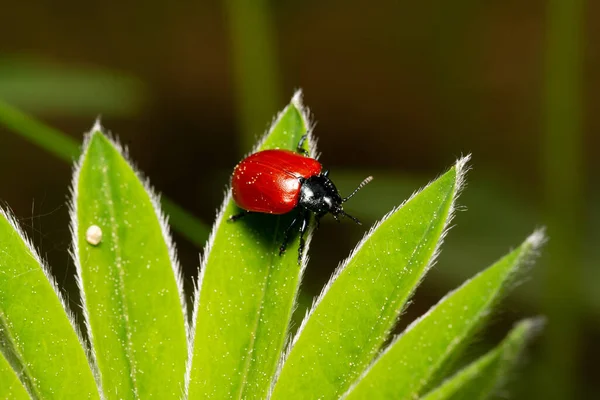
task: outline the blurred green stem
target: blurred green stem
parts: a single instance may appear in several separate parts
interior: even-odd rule
[[[79,157],[80,151],[80,147],[74,140],[63,133],[40,122],[23,113],[17,109],[0,100],[0,123],[4,125],[9,129],[61,159],[68,162],[72,162]]]
[[[81,149],[79,143],[61,131],[48,126],[0,100],[0,123],[12,131],[61,159],[70,163],[74,162],[79,157]],[[162,205],[164,212],[168,215],[173,228],[199,247],[203,247],[211,229],[167,198],[163,196]]]
[[[232,52],[237,113],[241,139],[239,145],[241,154],[245,154],[251,150],[257,138],[261,137],[268,127],[265,122],[270,120],[280,107],[280,77],[278,71],[275,46],[275,28],[270,14],[269,3],[265,0],[227,0],[224,5],[229,24]]]
[[[584,0],[550,0],[547,4],[547,23],[545,57],[544,136],[542,148],[542,163],[546,219],[550,238],[548,250],[544,300],[549,322],[546,334],[546,369],[542,374],[547,392],[541,398],[550,399],[571,399],[577,397],[575,390],[578,377],[577,370],[579,354],[580,313],[581,308],[580,289],[584,233],[584,163],[583,159],[582,98]]]

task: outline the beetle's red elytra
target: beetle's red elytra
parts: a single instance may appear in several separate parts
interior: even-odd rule
[[[233,197],[237,205],[242,209],[253,212],[275,214],[285,214],[293,210],[298,204],[301,184],[300,179],[306,179],[321,173],[322,165],[316,160],[288,150],[265,150],[249,156],[237,165],[233,173],[232,182]]]
[[[344,212],[342,204],[352,197],[355,193],[372,180],[370,175],[349,196],[342,198],[320,162],[308,156],[307,151],[302,147],[307,135],[303,135],[298,144],[296,152],[276,149],[259,151],[245,158],[235,167],[231,182],[233,198],[237,206],[245,211],[229,217],[229,221],[234,221],[250,213],[263,213],[280,215],[296,211],[296,216],[284,234],[284,240],[280,248],[280,256],[285,251],[292,229],[298,224],[300,235],[300,243],[297,262],[301,262],[304,245],[304,235],[308,227],[311,214],[315,214],[318,228],[320,218],[329,212],[337,221],[340,216],[346,216],[360,225],[360,221]]]

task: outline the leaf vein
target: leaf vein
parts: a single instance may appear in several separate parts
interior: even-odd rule
[[[139,393],[137,385],[135,359],[133,354],[131,329],[129,326],[129,315],[126,302],[124,277],[125,273],[122,263],[121,246],[114,246],[115,258],[115,267],[117,271],[118,293],[118,298],[121,302],[118,305],[122,312],[122,328],[125,332],[126,342],[125,350],[128,356],[125,359],[127,366],[130,371],[129,377],[135,398],[139,398]],[[105,165],[101,169],[103,180],[105,199],[110,216],[110,220],[109,227],[113,243],[120,243],[117,227],[116,215],[114,207],[110,177],[106,166],[107,162],[104,152],[101,150],[100,158],[104,161],[99,165]]]

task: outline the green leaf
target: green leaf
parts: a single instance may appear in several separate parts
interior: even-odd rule
[[[517,274],[534,256],[544,240],[542,231],[537,231],[515,250],[444,298],[425,315],[416,321],[380,356],[348,394],[348,399],[381,399],[385,398],[412,399],[418,396],[432,380],[438,378],[446,366],[457,358],[466,341],[484,321],[491,312],[492,308],[510,286]]]
[[[468,157],[458,161],[455,166],[387,216],[362,241],[346,263],[339,268],[298,331],[274,388],[272,399],[309,398],[336,399],[345,392],[371,361],[394,325],[399,314],[417,285],[432,263],[454,208],[454,202],[461,186]]]
[[[83,343],[76,330],[74,321],[68,316],[64,302],[48,270],[18,227],[14,219],[0,209],[0,350],[26,387],[33,398],[48,399],[99,399],[94,376],[84,350]]]
[[[147,184],[143,183],[124,157],[123,150],[104,135],[100,126],[96,125],[86,139],[84,151],[74,176],[73,191],[72,229],[74,233],[75,253],[79,284],[83,294],[86,319],[106,398],[175,398],[182,393],[187,353],[185,306],[181,278],[167,226],[159,208],[159,202]],[[90,236],[88,228],[98,226],[96,234]]]
[[[200,274],[199,290],[195,297],[193,357],[188,373],[189,398],[265,398],[282,349],[301,275],[306,259],[299,266],[297,260],[298,237],[289,243],[287,252],[282,256],[278,256],[278,249],[283,239],[282,232],[291,223],[290,215],[276,216],[261,214],[252,214],[233,223],[227,221],[228,217],[241,211],[234,205],[229,191],[209,241]],[[256,150],[272,148],[294,149],[302,135],[307,131],[307,118],[298,92],[288,106],[281,112],[262,143]]]
[[[0,398],[4,399],[25,400],[30,398],[25,388],[19,379],[19,378],[0,350]]]
[[[528,319],[518,323],[500,345],[463,369],[447,380],[440,386],[421,398],[423,400],[471,400],[486,399],[503,386],[510,371],[517,362],[528,341],[542,328],[543,319]]]

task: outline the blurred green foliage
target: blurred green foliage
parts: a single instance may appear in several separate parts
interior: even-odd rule
[[[548,0],[547,5],[547,19],[545,53],[545,73],[543,98],[544,132],[541,144],[541,156],[544,204],[544,214],[553,243],[549,250],[547,269],[544,275],[543,307],[551,321],[545,338],[547,351],[544,355],[544,365],[539,373],[541,382],[553,382],[552,387],[547,387],[543,393],[544,399],[557,400],[584,396],[576,382],[578,374],[577,368],[583,355],[579,339],[581,334],[583,306],[586,302],[582,295],[582,287],[586,216],[585,191],[586,176],[584,150],[584,133],[582,124],[584,99],[583,66],[585,0]]]
[[[70,116],[85,115],[126,116],[136,116],[149,100],[149,93],[140,80],[120,72],[101,68],[58,66],[40,59],[12,56],[2,56],[0,60],[0,98],[12,105],[28,112]]]

